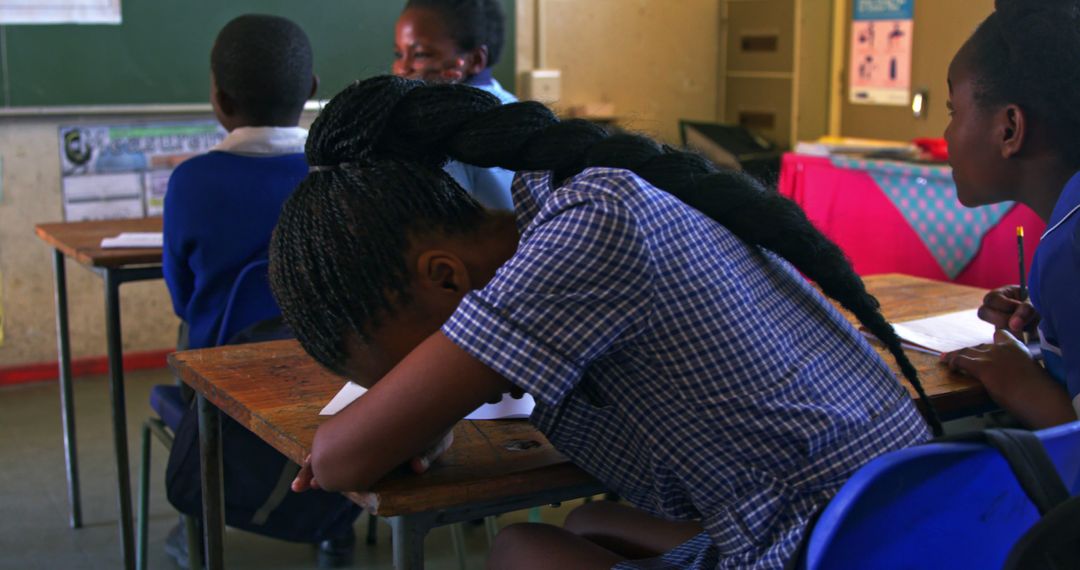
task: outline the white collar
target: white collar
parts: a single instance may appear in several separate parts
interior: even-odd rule
[[[303,153],[308,133],[306,129],[298,127],[239,127],[229,133],[226,138],[210,150],[221,151],[237,154],[257,156],[278,155]]]

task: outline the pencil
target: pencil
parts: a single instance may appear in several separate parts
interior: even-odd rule
[[[1019,300],[1022,302],[1027,300],[1028,295],[1025,266],[1024,241],[1024,230],[1023,226],[1017,226],[1017,245],[1019,272]],[[1032,341],[1031,335],[1026,330],[1022,332],[1020,339],[1025,345],[1030,345]]]
[[[1023,226],[1017,226],[1017,243],[1019,274],[1019,295],[1021,301],[1026,301],[1028,296],[1025,266],[1024,241],[1024,230]]]

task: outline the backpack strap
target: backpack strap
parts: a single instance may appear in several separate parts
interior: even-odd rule
[[[964,442],[985,443],[996,449],[1004,457],[1025,493],[1038,509],[1041,517],[1058,505],[1069,499],[1069,492],[1055,466],[1038,437],[1030,431],[1014,429],[989,429],[938,438],[933,442]]]

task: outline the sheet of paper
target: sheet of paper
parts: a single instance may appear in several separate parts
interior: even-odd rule
[[[508,394],[504,394],[501,400],[494,404],[484,404],[468,415],[465,419],[472,420],[524,419],[530,416],[535,406],[532,396],[525,394],[520,398],[512,398]]]
[[[994,326],[978,318],[976,309],[951,313],[928,318],[892,324],[895,330],[905,343],[915,345],[936,353],[942,353],[993,342]]]
[[[102,238],[101,247],[105,249],[116,248],[159,248],[163,247],[163,234],[160,232],[125,232],[113,237]]]
[[[522,419],[528,418],[535,405],[533,398],[527,394],[519,399],[504,395],[500,402],[493,404],[483,404],[464,419],[475,420]],[[321,411],[319,415],[334,415],[364,394],[368,390],[351,381],[343,387]]]
[[[320,415],[334,415],[340,411],[349,404],[361,396],[366,393],[367,389],[353,382],[349,381],[345,385],[320,412]]]

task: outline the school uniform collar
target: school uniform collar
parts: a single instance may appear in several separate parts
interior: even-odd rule
[[[1080,210],[1080,172],[1078,172],[1067,183],[1055,205],[1047,225],[1048,229],[1044,233],[1041,239],[1045,239],[1051,233],[1066,222],[1070,218],[1079,214]]]
[[[298,127],[241,127],[235,129],[223,140],[210,150],[250,156],[270,156],[303,153],[308,133],[306,129]]]
[[[485,69],[466,80],[464,84],[474,87],[483,88],[492,86],[495,82],[491,68],[485,68]]]

